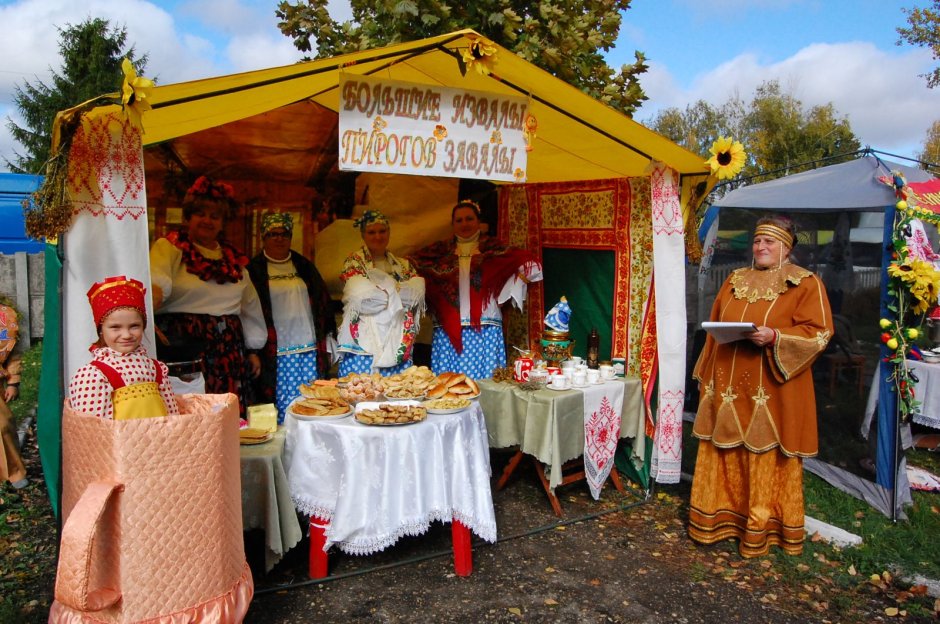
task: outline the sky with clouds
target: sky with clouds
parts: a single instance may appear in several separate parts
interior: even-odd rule
[[[928,89],[921,75],[930,71],[935,63],[926,49],[897,44],[896,28],[906,23],[901,7],[927,6],[926,0],[637,0],[626,13],[616,47],[606,56],[613,67],[632,60],[634,49],[645,52],[650,68],[640,81],[650,99],[634,117],[648,121],[661,107],[683,107],[700,99],[719,105],[733,95],[749,100],[756,86],[775,78],[807,106],[832,102],[838,114],[846,116],[863,144],[894,154],[914,157],[933,121],[940,118],[940,89]],[[129,41],[150,57],[145,74],[163,84],[292,63],[303,56],[277,29],[274,0],[0,0],[0,21],[5,27],[0,42],[0,117],[20,121],[12,100],[15,85],[49,80],[49,67],[59,68],[57,26],[79,23],[89,17],[103,17],[127,28]],[[5,126],[0,129],[0,157],[11,158],[14,145]],[[349,6],[342,0],[330,0],[333,18],[349,19]]]

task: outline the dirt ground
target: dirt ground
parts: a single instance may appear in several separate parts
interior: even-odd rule
[[[685,531],[688,485],[663,486],[646,501],[637,495],[617,493],[608,482],[600,501],[591,500],[584,482],[559,488],[565,518],[555,517],[530,465],[523,464],[505,489],[494,494],[499,535],[497,544],[474,543],[473,574],[465,579],[454,575],[449,526],[436,525],[424,537],[408,538],[387,551],[368,557],[354,557],[331,551],[330,578],[323,582],[309,582],[306,572],[307,540],[302,541],[269,575],[256,574],[256,594],[246,621],[251,623],[364,621],[371,622],[518,622],[636,622],[640,623],[797,622],[869,622],[897,620],[885,615],[885,608],[898,604],[863,581],[857,587],[839,588],[811,576],[794,581],[793,560],[779,553],[757,560],[743,560],[730,542],[709,547],[692,544]],[[498,473],[507,456],[493,451],[494,476]],[[252,560],[259,553],[250,542],[248,554]]]
[[[261,571],[260,533],[246,533],[246,550],[254,572],[256,593],[245,621],[250,623],[345,622],[595,622],[678,623],[935,622],[933,614],[889,616],[886,611],[899,605],[896,588],[878,588],[863,577],[849,583],[834,581],[828,571],[843,567],[832,549],[810,542],[805,556],[797,559],[776,552],[757,560],[742,560],[731,542],[705,547],[693,544],[685,533],[688,485],[662,486],[647,501],[637,494],[619,495],[608,482],[599,501],[592,500],[583,482],[558,489],[565,515],[561,520],[554,515],[529,463],[523,463],[505,489],[494,493],[499,540],[496,544],[474,543],[473,574],[465,579],[454,575],[449,526],[437,524],[424,536],[404,539],[390,549],[364,558],[331,551],[330,578],[313,584],[307,577],[308,542],[305,538],[268,575]],[[10,532],[0,542],[0,581],[15,610],[0,609],[0,622],[44,622],[53,593],[56,531],[42,479],[33,431],[24,453],[32,485],[16,493],[6,485],[0,492],[0,513]],[[498,476],[509,455],[492,451],[493,475]]]

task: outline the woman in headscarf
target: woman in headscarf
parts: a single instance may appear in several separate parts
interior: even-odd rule
[[[230,185],[201,175],[189,189],[183,201],[184,228],[156,241],[150,252],[153,303],[158,334],[177,344],[196,346],[194,356],[203,358],[206,393],[235,393],[239,398],[241,416],[245,418],[246,406],[252,401],[251,379],[258,376],[261,366],[257,351],[265,345],[267,333],[258,296],[247,272],[248,257],[223,237],[225,223],[234,216],[235,205],[234,190]]]
[[[347,256],[340,278],[344,282],[343,301],[344,307],[342,324],[339,331],[338,350],[341,354],[338,373],[341,377],[353,373],[378,372],[384,376],[399,373],[411,365],[414,343],[419,327],[420,316],[424,309],[425,280],[418,275],[407,260],[397,257],[389,251],[390,225],[388,218],[379,211],[368,210],[352,224],[359,228],[363,241],[363,247]]]
[[[510,299],[520,309],[525,298],[528,284],[542,279],[542,269],[535,257],[527,251],[506,246],[497,239],[483,236],[480,227],[480,208],[474,201],[462,200],[452,210],[453,238],[435,243],[416,252],[411,259],[416,269],[426,279],[428,304],[435,319],[432,347],[432,370],[436,373],[447,371],[463,373],[475,379],[490,378],[496,368],[507,365],[500,306]]]
[[[286,213],[273,213],[263,216],[261,228],[263,250],[248,264],[248,271],[259,297],[267,329],[267,340],[261,352],[262,372],[256,381],[256,392],[258,400],[276,403],[279,422],[283,422],[286,408],[300,393],[299,386],[327,376],[331,361],[330,350],[335,348],[336,325],[330,296],[324,281],[312,262],[291,249],[293,222],[291,215]]]
[[[742,557],[764,556],[772,545],[779,545],[787,554],[800,555],[804,539],[804,516],[802,482],[802,458],[815,456],[818,450],[817,426],[812,364],[833,335],[833,323],[825,288],[817,275],[790,262],[789,255],[796,240],[791,221],[780,217],[766,217],[757,222],[752,245],[752,266],[734,270],[719,291],[711,313],[711,321],[750,323],[758,328],[735,341],[718,343],[710,334],[692,374],[701,384],[701,399],[692,434],[700,439],[690,501],[689,533],[693,540],[706,544],[737,537]]]

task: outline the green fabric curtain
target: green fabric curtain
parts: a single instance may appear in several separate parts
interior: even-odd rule
[[[559,249],[545,248],[543,253],[544,291],[545,312],[557,303],[562,295],[566,296],[572,311],[569,327],[570,338],[576,340],[572,354],[586,358],[587,339],[592,328],[597,328],[600,338],[599,360],[611,360],[611,337],[613,313],[613,297],[615,273],[615,253],[611,250]]]
[[[45,255],[44,333],[39,391],[37,430],[40,457],[53,511],[58,518],[61,486],[61,419],[63,399],[61,365],[61,279],[62,264],[56,245],[46,243]]]

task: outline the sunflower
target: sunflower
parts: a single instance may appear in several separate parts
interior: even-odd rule
[[[152,108],[149,100],[154,85],[153,81],[142,76],[138,76],[136,71],[129,59],[124,58],[122,62],[122,68],[124,75],[124,80],[122,88],[122,104],[125,112],[132,123],[138,130],[143,130],[141,117],[144,112]]]
[[[712,157],[707,160],[705,164],[709,165],[712,173],[720,180],[733,178],[743,169],[746,158],[746,154],[741,143],[732,139],[719,136],[710,149]]]
[[[475,68],[478,73],[482,75],[489,75],[497,62],[497,47],[493,42],[483,37],[479,37],[471,39],[468,48],[462,51],[462,58],[468,69]]]

